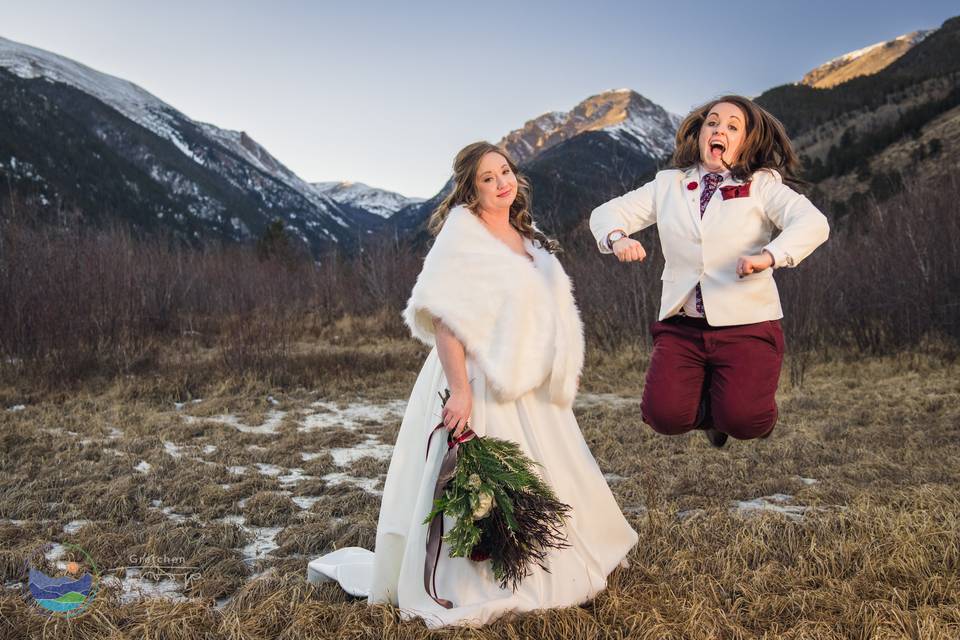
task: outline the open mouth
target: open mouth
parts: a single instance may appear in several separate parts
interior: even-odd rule
[[[725,145],[720,141],[714,141],[710,143],[710,151],[713,156],[717,157],[721,157],[726,149]]]

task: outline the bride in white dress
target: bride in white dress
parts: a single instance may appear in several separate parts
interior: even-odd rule
[[[371,603],[393,603],[404,618],[421,617],[429,627],[484,624],[506,613],[576,605],[591,599],[605,587],[608,574],[622,563],[639,538],[620,510],[581,433],[571,408],[583,363],[584,335],[568,277],[554,254],[557,244],[535,229],[529,211],[529,185],[504,152],[488,142],[466,146],[454,160],[455,188],[430,219],[431,231],[437,234],[403,315],[414,336],[432,347],[410,396],[386,478],[377,530],[375,553],[357,548],[340,549],[310,562],[307,576],[314,581],[333,579],[354,595],[366,595]],[[441,421],[455,437],[468,428],[478,435],[512,440],[540,466],[538,470],[560,500],[572,508],[564,528],[569,547],[547,550],[546,571],[536,565],[515,591],[501,588],[488,563],[449,557],[449,547],[443,542],[433,582],[438,598],[454,603],[444,608],[425,588],[427,526],[446,438],[429,435]],[[452,394],[442,409],[439,394],[447,388]],[[448,532],[454,523],[445,517],[444,530]]]

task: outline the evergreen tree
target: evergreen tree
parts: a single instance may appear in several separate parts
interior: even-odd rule
[[[285,230],[283,220],[277,217],[263,232],[257,241],[257,252],[261,260],[276,259],[287,259],[292,258],[293,253],[289,238]]]

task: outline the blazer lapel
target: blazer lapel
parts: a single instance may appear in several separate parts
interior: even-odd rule
[[[685,199],[692,224],[698,235],[702,233],[701,226],[701,218],[699,208],[699,197],[700,193],[699,176],[698,167],[695,165],[685,170],[681,183],[681,196]],[[691,184],[695,185],[691,190],[690,186]]]

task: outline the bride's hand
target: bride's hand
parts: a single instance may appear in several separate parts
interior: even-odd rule
[[[464,390],[453,390],[443,409],[443,424],[448,430],[453,432],[453,437],[459,437],[469,426],[468,422],[472,411],[472,392],[469,387]]]
[[[613,243],[612,248],[614,253],[620,262],[624,262],[637,261],[641,261],[645,259],[646,253],[640,242],[628,237],[624,237]]]

